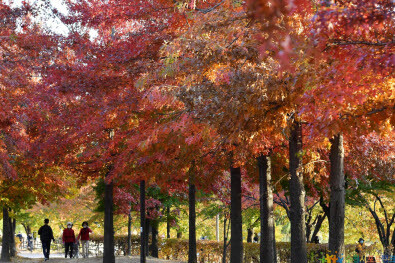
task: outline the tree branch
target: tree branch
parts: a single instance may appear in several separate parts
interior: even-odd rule
[[[348,41],[339,39],[335,39],[333,40],[329,40],[331,44],[329,45],[360,45],[377,46],[384,46],[388,45],[395,44],[395,41],[385,42],[373,42],[352,40]]]
[[[205,9],[203,9],[195,8],[195,10],[205,14],[210,12],[212,11],[225,2],[225,0],[223,0],[213,6],[209,8]]]

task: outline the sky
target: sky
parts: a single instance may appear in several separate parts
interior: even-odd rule
[[[52,13],[51,8],[55,8],[63,14],[67,14],[67,8],[66,8],[63,0],[26,0],[24,1],[32,5],[36,5],[40,6],[38,20],[42,20],[41,21],[45,27],[53,32],[58,34],[67,35],[69,31],[67,27],[57,18],[50,14]],[[12,6],[19,6],[22,4],[22,0],[3,0],[3,2]],[[48,2],[50,6],[46,5],[45,2]]]

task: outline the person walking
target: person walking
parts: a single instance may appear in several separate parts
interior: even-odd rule
[[[33,250],[33,237],[31,233],[29,233],[27,237],[27,248],[31,253]]]
[[[62,239],[65,246],[65,258],[67,258],[68,253],[71,259],[73,256],[73,252],[74,244],[76,241],[74,230],[72,228],[73,224],[70,222],[67,223],[67,228],[63,230],[63,232]]]
[[[55,241],[53,234],[52,228],[48,225],[49,223],[49,219],[45,219],[44,221],[44,225],[40,227],[39,232],[38,230],[38,235],[40,235],[40,237],[42,244],[43,252],[45,260],[45,261],[49,260],[50,250],[51,240]]]
[[[18,245],[18,249],[23,249],[23,246],[24,240],[23,236],[21,232],[20,232],[15,236],[18,237],[19,241]]]
[[[364,244],[364,239],[360,238],[357,245],[355,250],[358,254],[358,257],[359,263],[365,263],[365,252],[366,246]]]
[[[90,239],[89,234],[94,232],[88,227],[88,222],[84,221],[82,224],[82,229],[81,229],[77,238],[77,240],[79,240],[81,239],[82,250],[82,254],[83,258],[88,258],[89,256],[89,241]]]

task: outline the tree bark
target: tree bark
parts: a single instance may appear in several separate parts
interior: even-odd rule
[[[114,244],[114,238],[113,215],[113,181],[109,182],[105,179],[105,191],[104,202],[105,208],[104,206],[105,211],[104,220],[104,240],[103,263],[115,263]],[[111,164],[105,177],[108,178],[113,168]]]
[[[302,165],[302,126],[298,121],[294,120],[292,124],[291,132],[289,140],[289,150],[290,166],[289,168],[291,176],[289,186],[291,206],[290,208],[291,224],[291,263],[307,263],[307,255],[305,223],[305,192],[303,180]]]
[[[27,237],[30,233],[31,235],[31,226],[27,224],[23,223],[21,223],[25,230]]]
[[[330,198],[330,209],[329,232],[329,250],[331,254],[335,255],[339,258],[345,258],[344,237],[345,202],[345,196],[344,163],[344,157],[343,138],[342,133],[334,136],[331,140],[330,160],[331,164],[330,175],[330,187],[331,191]]]
[[[132,216],[131,214],[132,210],[130,209],[128,216],[128,233],[127,254],[129,257],[131,254],[131,246],[132,240],[131,240],[132,238],[131,233],[132,235],[131,231],[132,225]]]
[[[15,235],[16,223],[16,219],[14,218],[9,217],[9,225],[11,230],[9,239],[10,241],[10,253],[11,257],[15,257],[16,255],[16,248]],[[11,212],[11,209],[8,210]]]
[[[217,214],[216,217],[216,239],[218,243],[220,240],[219,234],[220,236],[219,227],[219,214]]]
[[[151,228],[150,219],[146,217],[145,232],[145,251],[146,257],[149,256],[149,237],[151,231],[152,233]],[[149,216],[149,209],[147,212],[147,216]]]
[[[150,248],[150,252],[152,257],[158,258],[159,257],[158,238],[158,228],[159,224],[158,220],[151,220],[152,232],[152,242]]]
[[[177,234],[177,239],[181,239],[183,234],[180,229],[179,231],[178,229]]]
[[[141,225],[140,232],[140,242],[141,240],[140,249],[140,263],[146,263],[146,259],[145,244],[146,244],[145,239],[146,226],[145,213],[145,182],[143,179],[140,183],[140,227]]]
[[[195,177],[194,164],[192,164],[191,170],[189,173],[189,246],[188,259],[188,263],[197,263],[197,258],[196,237],[196,215],[195,204],[196,200]]]
[[[168,239],[170,239],[171,238],[170,233],[171,228],[170,225],[170,206],[171,205],[167,206],[166,211],[167,216],[166,221],[167,238]]]
[[[9,215],[8,208],[4,206],[3,209],[3,237],[2,241],[1,262],[11,262],[10,247],[10,240],[11,227],[9,223]]]
[[[393,231],[391,242],[393,250],[392,253],[394,257],[395,255],[395,228]]]
[[[241,175],[240,168],[233,168],[232,166],[231,171],[231,240],[232,238],[231,245],[231,258],[230,263],[243,263],[243,247],[242,228],[242,224],[241,201]]]
[[[226,263],[226,261],[227,249],[230,243],[230,240],[228,243],[228,237],[229,223],[228,226],[228,231],[227,228],[227,219],[225,215],[224,216],[223,234],[223,252],[222,263]]]
[[[258,159],[259,174],[260,204],[261,231],[260,252],[260,263],[276,263],[277,261],[276,255],[275,232],[274,216],[273,205],[273,193],[271,179],[271,161],[270,157],[266,155],[267,156],[260,156]]]
[[[322,224],[324,221],[326,217],[326,214],[324,213],[320,215],[318,215],[317,221],[315,225],[314,230],[311,237],[310,242],[310,243],[314,243],[314,241],[318,233],[322,226]]]

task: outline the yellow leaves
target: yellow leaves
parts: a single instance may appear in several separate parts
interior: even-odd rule
[[[229,83],[230,80],[228,74],[229,74],[231,70],[229,66],[225,65],[226,64],[216,63],[218,64],[213,64],[204,74],[211,82],[216,84]]]

